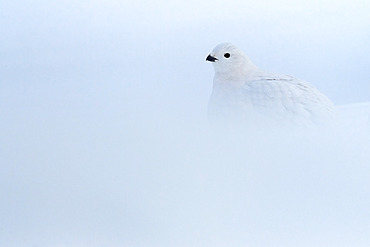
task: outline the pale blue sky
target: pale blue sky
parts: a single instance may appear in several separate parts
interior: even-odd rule
[[[222,1],[155,1],[36,1],[32,2],[20,1],[11,1],[2,3],[1,10],[1,72],[2,76],[0,83],[2,94],[17,94],[17,87],[8,92],[5,88],[16,81],[29,85],[48,81],[47,79],[38,77],[37,73],[59,78],[67,75],[86,78],[93,74],[87,67],[92,66],[100,67],[103,79],[113,73],[142,73],[143,68],[150,78],[142,81],[149,84],[151,80],[177,80],[179,85],[185,83],[203,90],[211,88],[210,79],[212,71],[209,65],[204,62],[204,56],[218,43],[228,41],[240,46],[255,63],[266,70],[293,75],[312,83],[327,94],[334,102],[339,104],[370,100],[369,47],[370,40],[369,17],[370,3],[365,1],[277,1],[233,1],[226,3]],[[175,78],[156,78],[158,73],[162,75],[176,71]],[[180,73],[191,74],[191,70],[197,74],[185,79]],[[130,78],[122,78],[122,83],[126,83]],[[158,90],[168,93],[165,87]],[[202,98],[209,97],[205,93]]]

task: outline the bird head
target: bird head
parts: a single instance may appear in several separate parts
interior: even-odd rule
[[[220,74],[235,74],[233,75],[243,74],[249,72],[247,71],[255,68],[255,67],[239,48],[230,43],[221,43],[214,48],[211,53],[207,56],[206,61],[212,62],[214,67],[215,73]]]

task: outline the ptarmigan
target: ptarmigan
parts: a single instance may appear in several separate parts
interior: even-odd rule
[[[243,52],[231,43],[221,43],[215,47],[211,53],[207,56],[206,60],[213,63],[215,73],[213,81],[213,90],[209,101],[208,112],[211,121],[238,122],[260,124],[268,123],[273,124],[279,123],[303,126],[312,126],[325,124],[331,121],[334,115],[334,107],[332,102],[315,88],[309,84],[303,81],[290,76],[271,73],[263,71],[256,67],[243,53]]]

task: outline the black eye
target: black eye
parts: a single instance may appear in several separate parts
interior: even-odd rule
[[[230,54],[229,53],[225,53],[224,56],[225,58],[229,58],[230,56]]]

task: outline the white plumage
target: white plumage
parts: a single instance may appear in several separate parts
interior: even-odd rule
[[[213,89],[209,104],[208,110],[211,121],[240,121],[259,124],[262,123],[278,123],[296,124],[305,126],[320,125],[330,122],[334,115],[334,107],[331,101],[311,85],[305,82],[290,76],[276,74],[263,71],[258,68],[245,56],[241,50],[229,43],[222,43],[215,47],[206,60],[212,62],[214,67],[215,73],[213,83]]]

